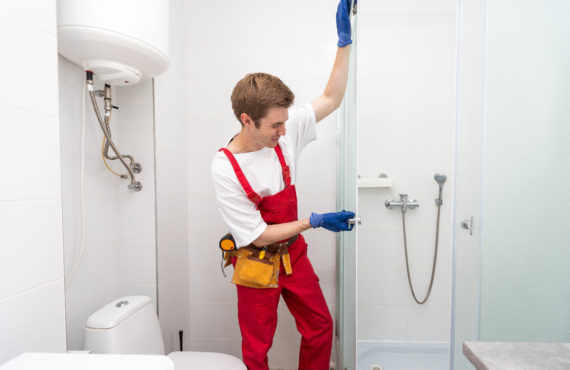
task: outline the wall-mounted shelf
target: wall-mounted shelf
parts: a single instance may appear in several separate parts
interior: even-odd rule
[[[385,177],[379,177],[375,178],[358,178],[357,183],[357,187],[360,188],[391,188],[393,185],[394,180],[393,178]]]

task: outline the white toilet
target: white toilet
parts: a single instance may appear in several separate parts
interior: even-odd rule
[[[164,355],[164,345],[159,322],[150,298],[146,296],[127,296],[110,303],[97,311],[87,319],[84,330],[84,349],[103,354],[149,354]],[[175,370],[182,370],[197,369],[204,370],[209,369],[216,370],[220,369],[229,370],[246,370],[244,363],[236,357],[225,354],[209,352],[192,352],[184,351],[171,353],[167,355],[175,364]]]

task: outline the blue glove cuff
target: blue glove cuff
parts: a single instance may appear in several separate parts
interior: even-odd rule
[[[322,227],[323,223],[323,215],[321,214],[317,214],[313,212],[310,217],[309,219],[311,227],[315,228]]]
[[[352,41],[349,36],[347,41],[340,38],[339,39],[338,44],[337,42],[338,47],[343,47],[352,44]]]

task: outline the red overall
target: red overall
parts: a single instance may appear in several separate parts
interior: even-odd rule
[[[309,369],[328,370],[332,344],[332,320],[317,277],[307,256],[307,245],[300,233],[298,238],[289,248],[293,274],[286,276],[281,263],[278,284],[278,288],[257,289],[237,285],[238,301],[238,316],[242,337],[242,351],[243,359],[249,370],[269,369],[267,354],[271,346],[277,323],[277,308],[281,294],[287,306],[295,319],[297,328],[302,336],[299,359],[299,369]],[[228,157],[237,176],[249,199],[256,204],[264,221],[268,224],[285,223],[298,220],[297,211],[297,201],[295,187],[291,182],[289,168],[286,164],[281,148],[277,144],[275,151],[281,164],[285,189],[273,195],[261,198],[251,187],[231,152],[224,148],[220,149]]]

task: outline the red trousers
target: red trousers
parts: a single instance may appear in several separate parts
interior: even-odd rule
[[[300,248],[301,253],[298,257],[294,255],[296,251],[290,249],[293,274],[286,276],[281,265],[278,288],[256,289],[237,285],[238,301],[238,315],[242,338],[242,351],[243,359],[249,370],[269,369],[267,354],[271,347],[277,323],[277,308],[281,294],[287,306],[295,319],[297,328],[302,336],[301,343],[298,368],[302,370],[308,369],[323,370],[328,370],[329,366],[332,344],[333,332],[333,322],[320,287],[318,279],[306,254],[306,247]]]

